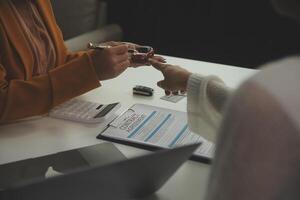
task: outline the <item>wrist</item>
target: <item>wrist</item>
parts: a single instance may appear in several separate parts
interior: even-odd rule
[[[188,86],[188,82],[190,77],[192,74],[192,73],[187,71],[187,72],[184,73],[184,75],[182,79],[183,81],[182,86],[182,90],[186,91]]]
[[[98,80],[101,80],[100,73],[99,74],[99,69],[97,61],[98,60],[97,58],[98,56],[96,50],[89,50],[88,53],[89,57],[90,56],[92,63],[93,67],[97,77],[98,77]]]

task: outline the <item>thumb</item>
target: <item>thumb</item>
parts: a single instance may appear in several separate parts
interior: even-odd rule
[[[162,81],[157,82],[157,86],[163,89],[167,89],[165,80],[160,80]]]
[[[149,63],[156,69],[162,72],[164,72],[165,68],[166,70],[167,64],[165,64],[153,59],[149,59]]]

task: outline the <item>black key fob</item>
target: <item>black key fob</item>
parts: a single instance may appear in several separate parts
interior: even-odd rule
[[[152,96],[154,92],[154,89],[153,89],[149,87],[138,85],[134,87],[133,90],[133,94],[147,96]]]

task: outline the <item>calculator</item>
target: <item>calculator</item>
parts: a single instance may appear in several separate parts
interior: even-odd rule
[[[66,102],[56,107],[50,111],[49,116],[55,118],[64,119],[78,122],[89,123],[98,123],[102,122],[106,119],[108,118],[115,113],[115,111],[121,107],[121,103],[105,104],[101,104],[93,102],[80,100],[76,99],[72,99],[72,100]]]

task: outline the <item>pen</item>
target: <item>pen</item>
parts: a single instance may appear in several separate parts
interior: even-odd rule
[[[101,45],[103,44],[94,45],[93,43],[89,42],[87,46],[88,49],[103,50],[108,48],[112,48],[112,46],[108,45]],[[138,51],[134,49],[128,49],[128,53],[134,54],[139,52]]]
[[[87,46],[88,49],[95,49],[102,50],[107,48],[111,48],[113,46],[108,45],[104,45],[98,44],[100,45],[94,45],[93,43],[89,42]]]

